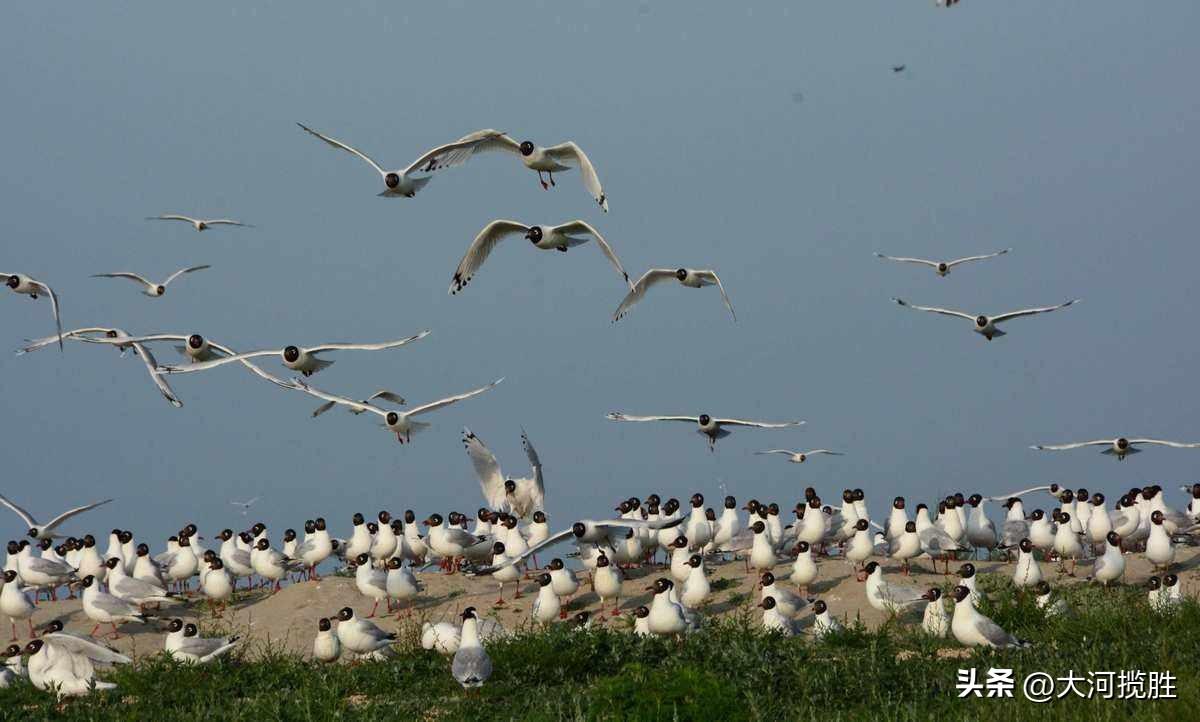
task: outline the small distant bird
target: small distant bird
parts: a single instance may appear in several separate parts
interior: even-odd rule
[[[473,688],[482,686],[492,674],[492,662],[480,641],[475,607],[466,607],[461,616],[463,621],[460,636],[460,642],[452,661],[452,673],[456,680],[465,688]]]
[[[250,225],[230,219],[198,219],[181,215],[173,214],[165,214],[155,217],[147,217],[147,220],[172,220],[188,222],[199,232],[206,230],[215,225],[226,225],[242,227],[254,227]]]
[[[457,294],[470,282],[501,240],[521,233],[536,249],[566,252],[571,248],[585,244],[591,239],[595,240],[601,251],[629,286],[633,288],[628,276],[610,245],[594,227],[582,220],[576,220],[557,225],[529,225],[509,220],[494,220],[482,229],[473,241],[455,270],[449,290],[450,295]]]
[[[918,310],[949,316],[962,318],[973,322],[973,331],[982,335],[989,341],[996,337],[1007,335],[998,328],[999,324],[1016,318],[1049,312],[1065,308],[1079,301],[1079,299],[1074,299],[1055,306],[1026,309],[1002,314],[991,317],[984,315],[973,316],[964,312],[934,307],[927,307],[911,304],[898,297],[891,300],[902,306]]]
[[[906,68],[905,63],[900,65],[892,65],[892,72],[897,73],[903,72]]]
[[[56,323],[57,337],[61,352],[63,348],[63,336],[58,297],[51,287],[44,283],[21,274],[10,274],[0,273],[0,281],[17,294],[28,295],[31,299],[36,300],[42,295],[48,296],[51,302],[52,312]]]
[[[777,449],[754,452],[757,455],[765,455],[778,454],[787,455],[789,463],[803,463],[811,456],[824,454],[840,456],[844,453],[823,449],[819,449],[802,452],[789,450]]]
[[[377,195],[389,198],[405,197],[411,198],[430,181],[430,177],[413,177],[414,174],[426,174],[463,164],[487,141],[501,135],[498,131],[488,130],[477,131],[451,143],[439,146],[423,154],[403,170],[386,170],[364,153],[343,142],[316,131],[298,122],[300,128],[333,147],[349,152],[371,165],[381,176],[386,189]]]
[[[609,210],[607,198],[594,167],[586,154],[576,143],[569,141],[548,147],[541,147],[528,140],[519,143],[506,134],[493,131],[478,131],[493,134],[480,144],[482,150],[501,150],[519,155],[523,164],[528,168],[536,171],[543,190],[555,185],[552,173],[566,171],[573,167],[578,167],[585,188],[605,213]],[[549,175],[549,183],[542,179],[543,172]]]
[[[958,4],[961,0],[935,0],[935,6],[940,7],[951,7]]]
[[[723,426],[741,426],[768,429],[777,429],[793,427],[803,425],[805,421],[775,422],[764,422],[724,418],[714,418],[707,414],[702,414],[697,417],[685,416],[637,416],[616,412],[611,412],[605,417],[610,420],[632,422],[659,421],[678,421],[694,423],[698,425],[698,432],[708,437],[710,450],[714,449],[717,440],[731,434]]]
[[[710,269],[699,269],[679,268],[674,270],[663,268],[648,270],[632,287],[630,293],[626,295],[614,313],[613,322],[620,320],[643,298],[650,288],[673,278],[686,288],[701,288],[714,285],[718,287],[724,302],[735,322],[736,317],[730,301],[716,272]]]
[[[1034,445],[1029,448],[1037,450],[1049,450],[1054,451],[1075,449],[1090,446],[1103,446],[1107,447],[1100,453],[1114,456],[1119,461],[1123,461],[1127,455],[1141,453],[1141,449],[1136,448],[1137,445],[1157,445],[1182,449],[1189,449],[1200,448],[1200,443],[1187,443],[1145,438],[1131,438],[1119,437],[1115,439],[1103,439],[1084,442],[1053,445]]]
[[[110,502],[113,499],[107,499],[71,509],[59,515],[46,524],[40,524],[26,511],[0,494],[0,502],[19,515],[28,527],[27,536],[33,539],[43,539],[60,538],[65,535],[56,532],[57,527],[70,518]]]
[[[251,506],[255,504],[258,501],[260,497],[255,497],[247,501],[230,501],[231,505],[242,508],[242,515],[246,516]]]
[[[123,278],[131,280],[142,286],[141,294],[151,297],[160,297],[164,295],[169,284],[181,275],[211,268],[211,265],[201,265],[179,269],[160,283],[153,282],[138,274],[130,272],[121,272],[93,274],[92,278]]]
[[[934,269],[938,276],[946,277],[955,266],[970,262],[994,258],[1008,253],[1013,249],[1009,248],[995,253],[965,257],[950,261],[938,261],[907,257],[895,257],[876,252],[875,255],[879,258],[898,262],[919,264],[928,266]]]

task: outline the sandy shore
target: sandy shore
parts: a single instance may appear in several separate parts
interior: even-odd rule
[[[368,614],[373,603],[357,591],[353,578],[328,575],[319,580],[285,585],[279,593],[241,591],[219,619],[213,616],[204,602],[191,596],[186,603],[166,606],[159,612],[166,620],[175,617],[199,621],[202,633],[238,633],[250,643],[264,643],[306,656],[310,651],[318,619],[349,605],[360,615]],[[412,613],[385,614],[382,604],[376,622],[385,629],[404,627],[411,631],[414,621],[452,621],[465,606],[475,606],[483,616],[494,617],[510,630],[530,625],[529,610],[537,585],[530,579],[521,584],[522,598],[512,599],[510,586],[503,606],[496,607],[497,584],[488,578],[443,574],[434,569],[419,575],[426,588],[413,605]],[[824,599],[835,616],[860,620],[871,628],[884,622],[888,616],[867,605],[863,584],[857,581],[848,561],[836,557],[819,560],[819,575],[809,593]],[[717,586],[703,612],[708,616],[757,611],[757,575],[747,574],[741,561],[709,563],[710,582]],[[624,630],[631,625],[631,609],[649,602],[651,594],[643,589],[656,577],[670,574],[666,568],[658,565],[629,570],[622,589],[630,596],[620,599],[623,615],[613,618],[604,610],[605,624]],[[165,634],[155,625],[128,624],[120,626],[121,637],[109,642],[120,651],[138,657],[160,653]],[[40,603],[33,619],[35,627],[58,617],[72,631],[87,634],[94,624],[84,615],[79,599]],[[1180,576],[1186,596],[1200,596],[1200,548],[1178,546],[1175,573]],[[885,573],[890,582],[926,587],[946,585],[953,577],[930,573],[928,560],[913,567],[912,577],[901,576],[898,563],[885,563]],[[1058,574],[1057,564],[1043,562],[1043,570],[1052,585],[1085,583],[1092,561],[1080,562],[1075,578]],[[1152,573],[1150,564],[1140,555],[1129,555],[1125,584],[1142,584]],[[600,610],[597,597],[585,583],[570,605],[570,610]],[[975,561],[981,575],[1010,575],[1014,567],[1002,561]],[[790,564],[780,564],[775,571],[783,584],[790,573]],[[22,622],[16,630],[23,640],[28,630]],[[952,572],[964,562],[951,563]],[[106,626],[98,634],[112,630]]]

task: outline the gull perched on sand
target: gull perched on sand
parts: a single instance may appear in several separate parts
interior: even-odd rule
[[[503,377],[485,386],[457,395],[424,404],[403,412],[385,410],[368,403],[364,403],[316,389],[297,378],[293,378],[288,382],[280,383],[284,387],[303,392],[326,401],[361,411],[369,411],[381,417],[385,428],[395,433],[400,443],[410,442],[412,434],[429,427],[429,423],[417,421],[413,417],[474,397],[491,389],[503,381]]]
[[[456,141],[436,147],[424,153],[403,170],[386,170],[370,157],[352,146],[316,131],[298,122],[300,128],[331,146],[351,153],[369,164],[382,178],[385,188],[378,196],[391,198],[404,197],[411,198],[430,181],[430,177],[414,177],[414,175],[427,174],[464,164],[479,149],[480,145],[501,135],[500,131],[483,130],[472,133]]]
[[[1013,249],[1009,248],[994,253],[964,257],[950,261],[941,261],[907,257],[895,257],[876,252],[875,255],[879,258],[898,262],[918,264],[928,266],[934,269],[938,276],[944,277],[948,275],[953,268],[961,264],[993,258],[1006,254]]]
[[[1103,439],[1084,442],[1052,445],[1034,445],[1029,448],[1037,450],[1048,450],[1055,451],[1075,449],[1092,446],[1098,446],[1109,447],[1102,450],[1102,454],[1115,456],[1118,461],[1123,461],[1127,455],[1139,453],[1143,450],[1135,447],[1139,445],[1156,445],[1182,449],[1191,449],[1200,448],[1200,443],[1187,443],[1145,438],[1133,438],[1119,437],[1115,439]]]
[[[891,299],[901,306],[917,310],[966,319],[973,323],[973,331],[982,335],[989,341],[996,337],[1007,335],[998,328],[999,324],[1021,317],[1050,312],[1064,308],[1078,302],[1080,299],[1074,299],[1058,305],[1046,307],[1033,308],[1000,314],[995,316],[979,315],[973,315],[959,311],[935,307],[928,307],[911,304],[899,298]]]
[[[49,285],[21,274],[12,274],[0,273],[0,281],[16,294],[27,295],[32,299],[36,300],[41,296],[46,296],[50,299],[52,312],[56,323],[57,337],[61,352],[63,347],[62,340],[63,335],[59,303],[57,295]]]
[[[181,268],[160,282],[154,282],[138,274],[130,272],[121,272],[93,274],[92,278],[123,278],[133,281],[142,287],[141,294],[156,298],[164,295],[169,284],[181,275],[211,268],[210,264]]]
[[[736,317],[730,301],[716,272],[709,269],[692,269],[686,268],[670,269],[649,269],[633,285],[631,290],[621,302],[613,316],[613,322],[620,320],[645,296],[649,289],[671,279],[675,279],[680,285],[691,288],[699,288],[716,285],[721,293],[722,298],[734,321]]]
[[[641,416],[629,415],[618,412],[611,412],[605,417],[610,420],[632,422],[661,421],[674,421],[689,422],[698,425],[697,432],[706,436],[711,450],[715,448],[715,442],[731,433],[724,426],[741,426],[766,429],[780,429],[804,425],[805,421],[773,422],[765,422],[725,418],[714,418],[707,414],[701,414],[697,417],[687,416]]]
[[[287,368],[309,376],[332,365],[333,361],[322,358],[318,355],[328,352],[340,350],[355,350],[374,351],[398,348],[426,337],[431,331],[425,330],[415,335],[402,339],[377,343],[329,343],[308,347],[290,345],[280,349],[271,349],[241,353],[183,366],[169,365],[161,367],[161,373],[168,374],[192,373],[206,370],[230,363],[239,362],[258,357],[277,356]]]
[[[147,220],[166,220],[181,221],[189,223],[199,232],[207,230],[212,226],[221,225],[226,225],[242,227],[254,227],[252,226],[235,220],[227,219],[199,219],[177,214],[165,214],[153,217],[147,217]]]
[[[816,455],[831,455],[840,456],[845,454],[825,449],[817,449],[803,452],[790,450],[777,449],[754,452],[757,455],[771,455],[776,454],[788,456],[789,463],[804,463],[810,457]]]
[[[499,150],[518,155],[526,167],[537,172],[543,190],[555,185],[553,173],[566,171],[574,167],[578,167],[586,190],[604,211],[608,211],[607,198],[595,169],[587,155],[576,143],[569,141],[547,147],[539,146],[529,140],[518,142],[506,134],[493,131],[480,131],[476,134],[491,134],[481,144],[481,150]],[[542,173],[548,173],[549,183],[542,179]]]
[[[594,239],[600,250],[629,286],[633,288],[628,276],[612,248],[599,232],[590,224],[582,220],[569,221],[558,225],[527,225],[513,220],[493,220],[477,234],[455,270],[449,290],[452,295],[461,291],[472,279],[496,247],[502,240],[520,234],[537,249],[565,252]]]

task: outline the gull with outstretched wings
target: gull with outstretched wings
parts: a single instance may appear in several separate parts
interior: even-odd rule
[[[201,270],[209,269],[211,265],[200,265],[179,269],[161,282],[154,282],[138,274],[130,272],[121,272],[93,274],[92,278],[121,278],[133,281],[141,287],[141,294],[151,297],[160,297],[165,294],[167,286],[179,276]]]
[[[973,331],[982,335],[989,341],[996,337],[1003,336],[1007,333],[999,329],[997,325],[1017,318],[1055,311],[1076,304],[1080,299],[1074,299],[1055,306],[1032,308],[992,316],[982,315],[973,315],[959,311],[935,307],[928,307],[911,304],[899,298],[892,298],[894,302],[901,306],[916,310],[965,319],[973,323]]]
[[[645,296],[649,289],[671,279],[676,280],[680,285],[691,288],[699,288],[716,285],[721,293],[722,298],[734,321],[736,317],[728,296],[716,272],[710,269],[693,269],[685,268],[671,269],[661,268],[648,270],[632,287],[631,291],[624,297],[613,316],[613,322],[620,320]]]
[[[729,418],[714,418],[707,414],[701,414],[697,416],[637,416],[616,412],[611,412],[605,417],[610,420],[632,422],[661,421],[670,421],[689,422],[697,425],[697,432],[704,435],[708,438],[710,450],[714,450],[717,439],[727,436],[731,433],[723,427],[730,426],[740,426],[765,429],[779,429],[799,426],[807,423],[803,421],[775,422],[765,422],[744,420]]]
[[[1181,449],[1193,449],[1200,448],[1200,443],[1188,443],[1146,438],[1133,438],[1120,437],[1113,439],[1103,439],[1083,442],[1062,444],[1034,445],[1029,448],[1037,450],[1044,450],[1057,451],[1099,446],[1106,448],[1100,453],[1113,456],[1121,462],[1128,455],[1139,453],[1143,450],[1135,447],[1142,445],[1155,445]]]
[[[993,258],[1009,253],[1013,249],[1009,248],[994,253],[970,256],[949,261],[939,260],[931,260],[908,257],[895,257],[876,252],[875,255],[879,258],[891,261],[924,265],[933,268],[939,276],[944,277],[948,275],[953,268],[961,264]]]
[[[147,217],[147,220],[163,220],[180,221],[189,223],[199,232],[206,230],[213,226],[224,225],[252,228],[254,226],[234,220],[228,219],[200,219],[177,214],[162,214],[162,215],[151,217]]]

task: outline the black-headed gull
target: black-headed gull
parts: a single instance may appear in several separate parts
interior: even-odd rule
[[[594,227],[582,220],[576,220],[556,225],[528,225],[515,221],[499,219],[491,222],[478,233],[455,270],[449,290],[452,295],[458,293],[470,282],[500,241],[521,233],[536,249],[566,252],[571,248],[582,245],[594,239],[604,255],[632,289],[633,285],[610,245]]]
[[[466,689],[481,687],[492,674],[492,661],[481,644],[475,607],[467,607],[461,615],[463,621],[460,636],[460,642],[452,660],[452,675]]]
[[[161,282],[154,282],[138,274],[130,272],[121,272],[93,274],[92,278],[122,278],[131,280],[142,286],[141,293],[147,296],[156,298],[164,295],[169,284],[181,275],[211,268],[211,265],[200,265],[180,269],[173,273]]]
[[[334,616],[338,621],[337,636],[342,647],[360,656],[364,656],[389,647],[398,642],[396,632],[386,632],[368,620],[356,616],[352,608],[344,607]]]
[[[651,520],[619,519],[598,521],[586,519],[575,522],[569,527],[553,534],[541,543],[531,546],[521,554],[507,557],[500,563],[473,570],[472,574],[477,576],[492,574],[499,568],[521,563],[543,549],[570,539],[578,544],[605,544],[613,546],[623,540],[630,529],[643,529],[658,530],[675,527],[684,522],[686,517],[681,516],[673,519]]]
[[[924,265],[933,268],[940,277],[946,277],[954,267],[965,263],[993,258],[1009,253],[1013,249],[1009,248],[993,253],[981,255],[970,256],[948,261],[929,260],[909,257],[895,257],[876,252],[875,255],[879,258],[892,261]]]
[[[481,145],[481,150],[501,150],[519,156],[524,165],[538,173],[539,181],[545,190],[554,185],[553,172],[565,172],[573,167],[579,168],[583,183],[587,191],[604,211],[608,211],[607,198],[594,167],[586,154],[576,143],[569,141],[547,147],[538,146],[531,141],[518,142],[506,134],[493,131],[478,131],[491,134]],[[542,177],[543,172],[549,175],[548,184]]]
[[[307,347],[292,345],[279,349],[272,349],[240,353],[184,366],[168,365],[160,367],[160,373],[169,374],[191,373],[206,370],[234,362],[240,362],[253,358],[272,356],[278,356],[283,364],[290,369],[309,376],[333,364],[333,361],[320,358],[319,354],[337,350],[360,350],[373,351],[397,348],[426,337],[431,331],[425,330],[415,335],[402,339],[378,343],[330,343]]]
[[[1060,444],[1032,445],[1031,449],[1057,451],[1074,449],[1092,446],[1102,446],[1107,447],[1100,453],[1113,456],[1121,462],[1127,455],[1141,453],[1141,449],[1135,447],[1139,445],[1156,445],[1182,449],[1189,449],[1200,448],[1200,443],[1187,443],[1145,438],[1133,438],[1120,437],[1113,439],[1105,439],[1074,443]]]
[[[60,313],[59,301],[57,295],[49,285],[21,274],[12,274],[0,273],[0,281],[15,293],[28,296],[35,300],[44,295],[50,298],[52,311],[56,323],[57,337],[61,352],[63,348],[62,338],[63,334]]]
[[[698,425],[697,431],[708,438],[710,450],[714,448],[716,440],[731,434],[724,426],[741,426],[766,429],[779,429],[799,426],[807,423],[803,421],[773,422],[765,422],[725,418],[714,418],[707,414],[701,414],[697,417],[687,416],[641,416],[629,415],[618,412],[611,412],[606,416],[609,420],[618,421],[636,422],[657,421],[674,421],[689,422]]]
[[[173,659],[192,664],[208,663],[230,652],[237,644],[240,636],[204,638],[199,636],[197,626],[193,623],[184,624],[182,620],[176,619],[170,623],[169,632],[165,641],[165,650]]]
[[[692,269],[686,268],[670,269],[649,269],[633,285],[631,290],[621,302],[613,316],[613,322],[620,320],[643,298],[649,289],[672,278],[685,287],[698,288],[716,285],[728,310],[736,322],[736,317],[730,301],[716,272],[709,269]]]
[[[996,337],[1007,335],[998,328],[998,324],[1017,318],[1055,311],[1075,304],[1081,299],[1074,299],[1058,305],[1053,306],[1025,309],[992,316],[982,315],[973,315],[959,311],[934,307],[928,307],[911,304],[899,298],[891,299],[901,306],[916,310],[935,313],[948,316],[961,318],[971,321],[973,325],[973,331],[982,335],[989,341]]]
[[[457,395],[424,404],[403,412],[391,411],[313,388],[297,378],[293,378],[290,382],[281,383],[284,387],[300,391],[321,399],[362,411],[369,411],[381,417],[385,428],[395,433],[400,444],[411,441],[411,435],[431,425],[411,418],[484,393],[502,382],[503,377],[485,386]]]
[[[81,638],[68,639],[45,637],[31,640],[23,650],[29,655],[28,672],[31,683],[39,689],[52,692],[58,697],[87,695],[92,692],[115,689],[117,684],[96,680],[94,664],[129,664],[132,660],[101,645]]]
[[[540,459],[522,430],[522,442],[531,466],[532,476],[525,478],[505,477],[494,454],[470,429],[464,427],[462,441],[480,482],[482,492],[489,509],[510,512],[518,519],[523,519],[544,508],[545,490]]]
[[[361,403],[368,404],[378,399],[400,406],[406,405],[406,400],[400,395],[388,390],[378,390],[367,398],[361,400]],[[316,417],[332,409],[336,404],[336,402],[327,402],[317,407],[312,413],[312,417]],[[350,408],[348,406],[347,410],[354,415],[359,415],[364,412],[362,409]]]
[[[951,630],[955,638],[963,645],[968,647],[983,646],[997,648],[1026,647],[1030,644],[1021,640],[1003,629],[992,620],[975,609],[973,594],[966,586],[959,585],[954,588],[953,593],[955,604],[951,622]]]
[[[0,494],[0,502],[19,515],[28,527],[27,535],[34,539],[44,539],[61,538],[66,536],[55,531],[65,521],[77,515],[111,502],[112,498],[77,507],[64,512],[45,524],[39,524],[31,514]]]
[[[162,214],[162,215],[151,217],[147,217],[147,220],[164,220],[181,221],[189,223],[199,232],[206,230],[213,226],[220,225],[225,225],[243,227],[254,227],[252,226],[235,220],[227,219],[199,219],[177,214]]]
[[[779,449],[756,451],[755,455],[786,455],[790,463],[804,463],[810,457],[816,455],[831,455],[840,456],[845,454],[825,449],[818,449],[807,451],[798,451]]]
[[[413,177],[413,174],[426,174],[463,164],[479,149],[481,144],[501,135],[500,131],[484,130],[469,134],[458,140],[427,151],[407,167],[401,170],[386,170],[366,154],[343,142],[316,131],[298,122],[300,128],[331,146],[351,153],[369,164],[380,174],[386,189],[377,195],[384,197],[404,197],[411,198],[430,181],[430,177]]]

